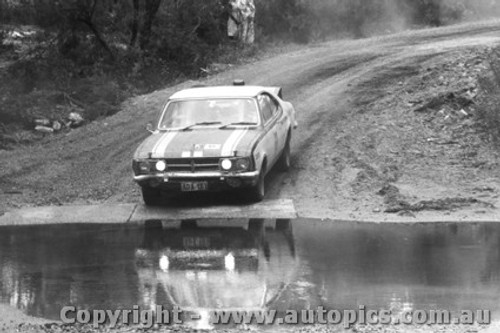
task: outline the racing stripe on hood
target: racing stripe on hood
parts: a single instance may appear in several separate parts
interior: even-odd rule
[[[178,132],[167,132],[159,139],[152,151],[152,157],[155,158],[162,158],[164,157],[164,153],[166,149],[175,137],[176,136]]]
[[[243,136],[239,141],[239,143],[235,146],[233,150],[235,150],[238,152],[238,156],[248,156],[252,153],[252,149],[256,142],[261,138],[263,133],[261,131],[253,129],[249,129]]]
[[[221,156],[231,156],[236,147],[244,136],[245,134],[248,130],[246,129],[237,129],[239,130],[234,130],[234,131],[228,138],[224,144],[221,151]]]
[[[235,150],[242,147],[238,146],[243,143],[245,146],[249,132],[254,132],[247,129],[241,128],[242,129],[226,130],[215,129],[192,131],[174,131],[163,133],[157,136],[156,140],[150,144],[151,150],[151,158],[171,158],[194,157],[209,157],[232,156]],[[200,156],[195,156],[197,152]]]

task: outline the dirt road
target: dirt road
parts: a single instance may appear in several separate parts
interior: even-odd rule
[[[440,67],[450,63],[467,64],[477,58],[479,52],[500,42],[500,21],[420,31],[369,39],[337,41],[307,46],[297,51],[271,56],[255,63],[243,66],[203,80],[203,84],[224,84],[241,77],[249,84],[278,85],[283,86],[285,98],[293,102],[298,112],[299,128],[293,140],[293,165],[289,174],[274,174],[269,177],[267,198],[293,198],[301,216],[364,218],[382,213],[387,202],[377,193],[383,185],[392,184],[401,190],[401,195],[409,201],[455,197],[477,197],[488,204],[474,206],[468,214],[490,214],[493,210],[488,206],[497,202],[496,188],[500,189],[497,158],[488,147],[473,146],[475,160],[485,156],[482,164],[469,163],[463,158],[463,145],[431,145],[429,139],[446,132],[441,126],[429,126],[428,116],[412,111],[412,100],[416,96],[424,100],[440,89],[450,89],[458,83],[452,79],[444,85],[434,84],[439,80],[443,81]],[[176,90],[193,85],[192,81],[125,102],[122,111],[111,117],[61,135],[46,138],[38,144],[11,151],[0,151],[0,213],[18,207],[26,206],[113,202],[136,202],[141,200],[139,190],[131,179],[131,157],[135,148],[148,134],[145,130],[146,123],[153,121],[166,98]],[[474,78],[465,77],[473,84]],[[476,61],[474,65],[484,65]]]

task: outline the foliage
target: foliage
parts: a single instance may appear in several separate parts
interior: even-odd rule
[[[167,62],[172,62],[185,73],[197,71],[206,66],[214,59],[217,49],[225,41],[225,9],[219,0],[206,0],[202,2],[195,0],[187,0],[167,4],[162,8],[155,26],[155,32],[153,36],[154,43],[152,52],[156,53],[157,57]]]

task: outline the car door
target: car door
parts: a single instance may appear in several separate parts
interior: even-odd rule
[[[266,154],[268,159],[268,170],[274,164],[277,159],[277,153],[279,150],[279,142],[278,131],[276,127],[277,119],[278,121],[276,111],[273,107],[270,95],[263,93],[258,96],[258,100],[259,106],[261,113],[262,121],[265,133],[261,141],[262,147]]]
[[[281,105],[272,95],[269,94],[272,105],[272,113],[276,116],[277,120],[276,124],[275,124],[277,136],[278,148],[277,150],[278,158],[285,145],[287,136],[288,126],[287,118]]]

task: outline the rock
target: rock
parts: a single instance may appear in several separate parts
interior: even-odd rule
[[[84,121],[84,119],[80,114],[76,112],[69,113],[68,120],[71,121],[71,125],[76,127],[81,125]]]
[[[416,218],[416,216],[414,213],[409,210],[403,210],[397,213],[398,216],[409,217]]]
[[[458,111],[458,115],[461,117],[468,117],[469,115],[464,109],[460,109],[462,110]]]
[[[46,126],[50,126],[51,123],[49,119],[45,118],[40,118],[42,119],[36,119],[35,122],[36,125]]]
[[[35,131],[37,131],[43,133],[53,133],[54,131],[54,129],[50,127],[40,125],[35,127]]]
[[[62,129],[62,125],[59,121],[55,121],[52,123],[52,127],[54,131],[60,131]]]
[[[232,64],[218,63],[213,63],[208,66],[208,70],[214,73],[216,73],[224,71],[232,67]]]
[[[18,31],[12,31],[9,35],[11,36],[8,36],[14,39],[17,39],[25,37],[24,36],[24,35]]]
[[[477,94],[468,90],[468,91],[464,93],[459,96],[459,101],[462,105],[467,106],[474,103],[474,100],[477,96]]]
[[[385,200],[387,206],[384,212],[389,213],[397,213],[401,211],[411,210],[411,204],[403,200],[399,200],[396,198],[389,198],[389,200]]]
[[[488,186],[484,185],[486,186],[476,187],[471,190],[474,192],[495,192],[495,188]]]
[[[400,191],[399,190],[396,186],[389,184],[387,184],[381,188],[377,193],[379,195],[385,196],[386,195],[390,195],[399,194]]]

